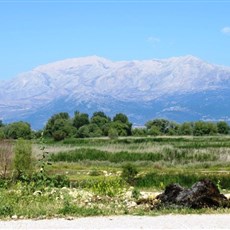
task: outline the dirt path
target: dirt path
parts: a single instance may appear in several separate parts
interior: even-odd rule
[[[42,220],[27,220],[5,221],[0,221],[0,229],[230,229],[230,214],[225,214],[223,215],[169,215],[152,217],[144,216],[122,216],[100,217],[96,217],[78,218],[71,220],[60,219]]]

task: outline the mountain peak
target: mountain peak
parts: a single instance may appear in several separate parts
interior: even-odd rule
[[[17,119],[32,119],[34,123],[38,123],[33,119],[43,117],[43,124],[47,119],[49,115],[62,111],[72,112],[77,110],[85,112],[94,112],[99,110],[108,111],[110,114],[118,112],[124,112],[135,120],[142,124],[151,117],[158,116],[164,116],[169,117],[169,114],[177,114],[176,120],[181,120],[182,115],[186,112],[188,117],[191,117],[190,113],[194,114],[193,118],[201,119],[203,115],[212,114],[213,100],[221,100],[226,103],[216,103],[219,105],[230,104],[230,93],[226,94],[226,92],[230,92],[230,69],[206,63],[198,58],[191,55],[160,60],[161,59],[125,61],[114,62],[94,55],[86,57],[67,59],[40,66],[29,72],[21,74],[16,78],[1,84],[0,101],[0,113],[8,122]],[[199,110],[207,105],[208,107],[205,112]],[[230,109],[226,107],[222,111],[223,114]],[[220,93],[215,97],[215,92]]]

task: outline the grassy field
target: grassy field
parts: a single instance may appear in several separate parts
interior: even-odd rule
[[[15,182],[8,185],[6,181],[0,179],[0,218],[12,218],[16,219],[31,218],[63,217],[70,216],[119,215],[129,214],[134,215],[145,215],[203,213],[230,213],[230,208],[212,209],[208,208],[196,210],[185,208],[168,208],[154,209],[156,195],[163,191],[167,184],[178,183],[186,188],[201,179],[207,178],[213,181],[223,194],[230,194],[230,136],[211,136],[207,137],[169,137],[121,138],[113,140],[107,138],[79,139],[70,139],[60,142],[45,141],[45,144],[33,141],[33,154],[36,159],[41,159],[44,151],[52,164],[44,166],[47,176],[41,175],[34,178]],[[124,169],[129,163],[137,172],[129,181],[124,178]],[[146,199],[145,203],[137,205],[139,199]]]
[[[221,189],[230,190],[230,136],[216,136],[212,137],[164,137],[132,138],[120,138],[115,140],[111,140],[106,138],[80,139],[74,139],[66,140],[57,144],[48,143],[47,150],[50,154],[53,164],[49,168],[49,172],[55,174],[59,173],[67,175],[73,182],[81,182],[87,180],[95,180],[107,177],[117,177],[121,172],[122,166],[129,162],[136,166],[139,172],[136,181],[136,186],[143,189],[148,189],[158,190],[170,183],[179,183],[184,186],[189,186],[199,179],[209,178],[220,185]]]

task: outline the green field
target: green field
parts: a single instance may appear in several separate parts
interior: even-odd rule
[[[96,180],[103,177],[117,177],[122,170],[122,166],[129,162],[136,166],[139,172],[136,179],[136,186],[143,189],[161,189],[166,185],[170,183],[179,183],[184,186],[189,186],[198,180],[204,178],[208,178],[219,184],[222,189],[230,190],[230,136],[215,136],[213,137],[172,137],[122,138],[111,140],[106,138],[92,139],[69,139],[57,144],[51,144],[47,145],[47,150],[53,163],[49,168],[49,172],[55,174],[65,174],[74,182],[79,182],[92,179]]]
[[[201,179],[207,178],[213,181],[222,193],[230,194],[230,136],[185,137],[160,136],[162,137],[130,137],[114,139],[104,138],[66,139],[60,142],[56,142],[47,139],[43,142],[36,140],[32,141],[33,145],[32,151],[37,173],[27,177],[23,177],[19,180],[14,181],[11,177],[12,171],[8,171],[8,178],[0,180],[0,218],[37,218],[79,216],[110,215],[155,215],[172,213],[176,214],[199,213],[230,213],[228,208],[222,208],[214,209],[208,208],[196,210],[185,208],[173,208],[153,209],[156,194],[162,192],[166,186],[172,183],[178,183],[186,188]],[[45,165],[43,173],[39,173],[39,163],[42,158]],[[129,165],[133,171],[128,171],[125,177],[124,170]],[[145,199],[146,203],[137,205],[139,199]]]

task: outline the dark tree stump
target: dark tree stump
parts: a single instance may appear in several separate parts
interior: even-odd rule
[[[229,207],[229,202],[226,197],[222,194],[220,194],[220,192],[216,185],[214,183],[207,179],[198,182],[194,184],[191,188],[187,189],[184,188],[177,184],[172,184],[167,186],[164,192],[156,197],[158,199],[162,202],[160,203],[166,205],[177,205],[191,208],[195,208],[218,207]]]

